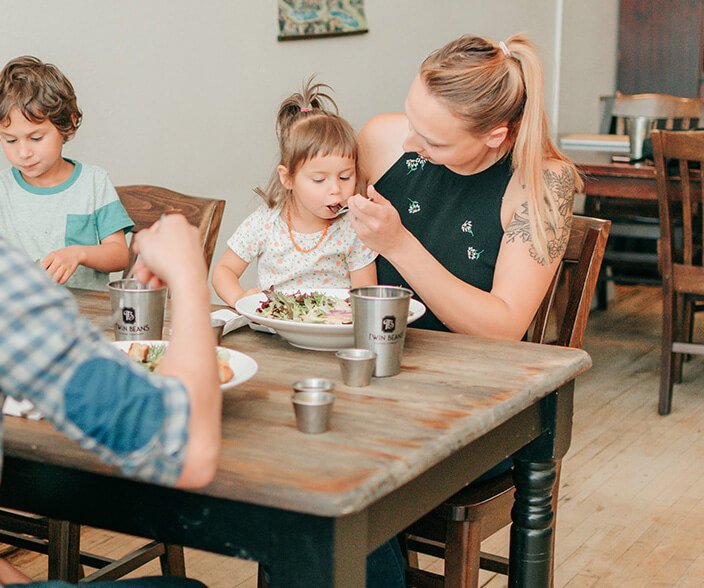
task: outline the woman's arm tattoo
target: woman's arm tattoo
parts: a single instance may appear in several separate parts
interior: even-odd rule
[[[551,219],[545,219],[545,227],[547,238],[547,258],[538,254],[531,233],[529,218],[528,201],[524,202],[514,215],[505,232],[507,242],[513,242],[517,239],[521,242],[530,242],[530,256],[541,265],[548,265],[563,255],[566,249],[571,227],[573,201],[575,189],[574,177],[569,167],[563,166],[559,174],[549,170],[545,170],[544,179],[548,189],[548,196],[553,198],[557,207],[557,223],[553,223]]]

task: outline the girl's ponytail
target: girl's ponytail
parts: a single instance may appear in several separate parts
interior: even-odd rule
[[[292,176],[304,162],[318,155],[335,154],[357,158],[356,136],[352,127],[338,115],[338,107],[327,91],[332,89],[328,85],[314,82],[313,75],[304,84],[301,92],[293,94],[280,103],[276,119],[276,132],[280,154],[279,165],[284,165]],[[281,183],[277,169],[274,169],[265,190],[255,187],[255,192],[261,196],[270,208],[278,207],[285,203],[289,195]]]

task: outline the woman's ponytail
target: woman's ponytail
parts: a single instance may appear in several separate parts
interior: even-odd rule
[[[525,101],[521,118],[518,124],[513,152],[514,167],[520,181],[528,187],[530,196],[528,202],[529,222],[534,246],[539,257],[549,263],[547,246],[548,239],[547,228],[559,226],[559,203],[550,192],[545,179],[544,159],[558,159],[570,167],[576,185],[581,190],[581,181],[573,164],[558,151],[550,137],[544,102],[544,83],[542,65],[533,45],[523,35],[515,35],[504,42],[510,54],[520,65],[525,89]]]

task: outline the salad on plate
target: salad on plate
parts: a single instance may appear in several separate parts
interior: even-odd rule
[[[352,325],[352,313],[349,297],[343,298],[317,291],[288,293],[271,288],[262,292],[266,297],[255,312],[265,318],[317,324],[340,325]]]

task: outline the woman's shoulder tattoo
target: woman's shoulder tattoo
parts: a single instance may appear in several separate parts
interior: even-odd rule
[[[528,201],[524,202],[514,214],[513,218],[505,230],[505,235],[508,242],[520,241],[530,243],[530,256],[541,265],[548,265],[563,255],[566,249],[571,226],[572,210],[575,188],[575,183],[572,171],[568,166],[563,166],[559,172],[544,170],[544,180],[548,190],[546,198],[552,198],[556,206],[557,214],[557,222],[553,222],[551,218],[545,219],[545,227],[547,238],[546,248],[547,259],[538,253],[533,240],[530,227]]]

